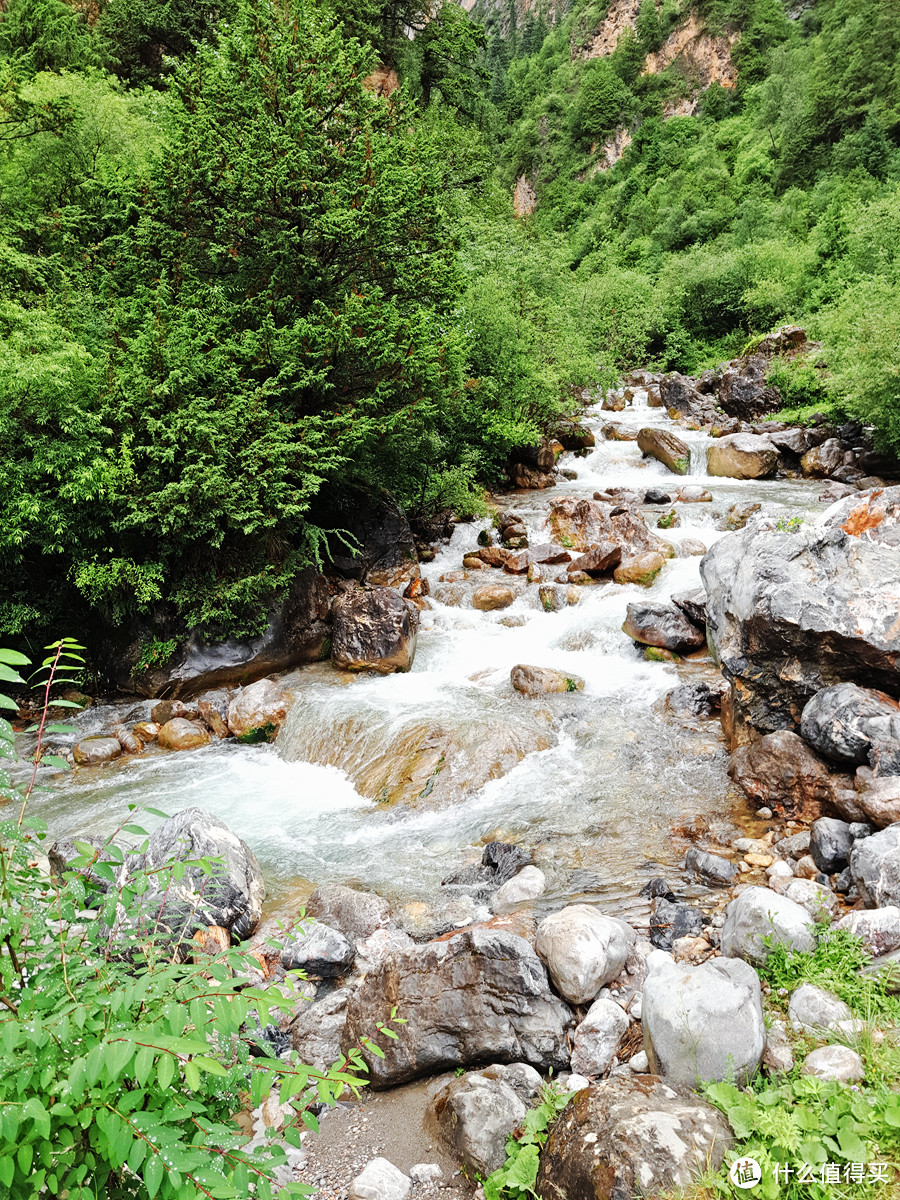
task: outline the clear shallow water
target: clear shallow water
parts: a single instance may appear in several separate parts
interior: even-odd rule
[[[743,808],[725,773],[726,759],[716,721],[686,727],[663,714],[663,697],[680,682],[707,677],[713,668],[702,660],[673,665],[647,662],[620,628],[630,599],[659,600],[699,585],[699,557],[670,559],[650,589],[612,584],[579,589],[579,604],[551,614],[542,611],[535,586],[524,587],[511,608],[487,614],[466,606],[474,585],[510,581],[498,571],[484,572],[460,586],[461,605],[434,603],[423,615],[414,669],[406,675],[346,677],[321,664],[292,673],[285,682],[298,697],[276,746],[246,747],[224,742],[180,754],[152,753],[101,769],[83,769],[53,779],[56,791],[39,794],[33,806],[55,835],[109,832],[126,818],[129,803],[173,812],[195,804],[224,818],[257,852],[274,901],[303,889],[303,882],[353,881],[399,899],[433,899],[439,881],[459,864],[479,856],[482,842],[496,836],[526,845],[549,876],[548,903],[560,896],[585,895],[626,913],[636,905],[636,894],[649,876],[674,869],[685,847],[672,830],[699,815],[724,825]],[[500,497],[501,507],[518,511],[534,542],[548,540],[546,519],[551,499],[619,486],[660,486],[673,493],[682,484],[698,484],[713,492],[713,504],[677,504],[680,524],[659,534],[676,544],[690,536],[709,546],[722,534],[714,525],[731,503],[760,502],[772,516],[820,513],[816,483],[725,480],[704,475],[706,435],[675,429],[691,446],[695,474],[681,481],[654,460],[643,460],[635,442],[604,441],[601,425],[673,427],[663,410],[649,409],[638,391],[635,406],[614,414],[590,409],[586,421],[597,433],[598,446],[583,459],[566,453],[559,462],[578,476],[547,491]],[[509,773],[472,790],[461,776],[459,797],[444,808],[386,806],[361,795],[354,783],[372,761],[419,728],[433,728],[466,745],[467,761],[477,764],[481,742],[542,724],[550,747],[526,756]],[[584,692],[539,701],[513,693],[508,672],[518,663],[555,667],[585,679]],[[435,588],[442,573],[459,569],[463,553],[474,546],[483,523],[457,526],[450,544],[423,571]],[[80,736],[147,715],[149,704],[90,710],[80,717]],[[645,509],[650,528],[664,508]],[[514,629],[499,623],[510,615],[524,620]]]

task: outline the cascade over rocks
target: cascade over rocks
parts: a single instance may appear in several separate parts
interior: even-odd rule
[[[383,586],[349,591],[337,599],[334,606],[334,625],[332,647],[332,661],[337,668],[348,670],[374,670],[382,674],[409,670],[414,660],[419,623],[418,610],[391,588]]]
[[[566,1034],[573,1020],[567,1006],[550,991],[546,971],[528,942],[512,934],[475,926],[443,941],[417,946],[414,951],[391,955],[366,973],[349,1003],[343,1045],[347,1050],[374,1029],[379,1021],[388,1022],[393,1007],[407,1019],[400,1039],[384,1044],[384,1060],[363,1051],[372,1086],[378,1090],[443,1070],[489,1062],[526,1062],[541,1070],[560,1069],[568,1065]]]
[[[726,1117],[684,1086],[668,1082],[651,1075],[609,1078],[577,1093],[552,1129],[543,1151],[535,1191],[545,1200],[622,1200],[638,1195],[656,1197],[688,1186],[694,1178],[709,1170],[717,1171],[733,1141]]]
[[[227,722],[229,730],[240,739],[256,735],[271,735],[283,724],[291,703],[291,697],[273,680],[263,679],[239,691],[228,705]]]
[[[707,618],[711,647],[725,674],[734,683],[734,700],[754,727],[764,732],[798,726],[806,703],[820,690],[845,680],[892,694],[900,693],[900,624],[897,620],[897,597],[900,591],[900,487],[839,502],[822,523],[787,534],[753,525],[714,544],[700,565],[707,596]]]
[[[718,419],[719,414],[711,397],[700,392],[689,379],[675,371],[663,376],[659,385],[662,406],[669,412],[684,417],[698,425],[711,425]]]
[[[695,967],[674,961],[670,955],[655,949],[647,959],[648,971],[643,990],[642,1017],[644,1044],[653,1071],[667,1079],[694,1087],[701,1081],[733,1079],[741,1086],[756,1072],[766,1044],[760,982],[755,970],[748,963],[734,958],[716,958]]]

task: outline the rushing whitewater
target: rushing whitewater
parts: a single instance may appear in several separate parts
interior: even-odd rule
[[[54,836],[110,831],[127,818],[127,804],[148,805],[171,813],[193,804],[207,808],[227,822],[256,851],[275,902],[314,881],[357,882],[399,901],[434,898],[440,879],[480,853],[480,843],[490,838],[517,841],[530,850],[548,878],[547,902],[560,895],[593,897],[627,912],[646,878],[672,868],[684,851],[671,831],[699,815],[724,823],[740,801],[726,775],[726,756],[716,721],[685,726],[664,714],[663,696],[679,683],[710,678],[710,661],[674,665],[646,661],[621,628],[629,600],[661,600],[699,585],[699,556],[670,559],[650,589],[611,583],[579,588],[578,604],[546,613],[532,584],[505,610],[487,613],[433,601],[422,617],[415,667],[406,675],[347,677],[324,663],[291,673],[283,681],[297,699],[274,747],[216,743],[192,752],[140,756],[101,770],[83,770],[54,779],[58,791],[43,794],[39,807]],[[680,429],[638,389],[631,407],[615,414],[590,408],[584,421],[597,435],[597,447],[582,459],[566,453],[558,465],[577,474],[549,491],[520,493],[499,498],[526,526],[532,543],[550,540],[546,524],[550,500],[618,486],[660,487],[673,493],[685,482],[711,490],[714,503],[677,504],[678,526],[656,530],[660,506],[643,509],[650,528],[675,544],[694,537],[708,547],[723,533],[715,527],[731,504],[757,502],[774,518],[818,512],[817,484],[801,481],[738,481],[705,475],[706,434]],[[460,749],[441,784],[447,798],[439,806],[386,802],[411,748],[430,735]],[[636,442],[603,440],[599,428],[609,420],[620,426],[674,428],[691,449],[690,478],[680,479],[653,459],[643,461]],[[585,691],[541,701],[513,693],[508,674],[517,662],[556,668],[585,679]],[[458,525],[451,541],[423,571],[435,588],[441,575],[457,569],[487,522]],[[149,703],[87,710],[79,719],[79,736],[148,714]],[[505,582],[509,578],[492,570],[478,582]],[[486,780],[495,757],[506,773]],[[565,568],[544,568],[546,578]]]

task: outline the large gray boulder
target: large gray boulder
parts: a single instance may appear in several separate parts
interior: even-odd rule
[[[122,916],[114,931],[117,940],[131,933],[139,939],[155,927],[178,942],[188,939],[199,929],[216,925],[228,930],[234,939],[245,939],[253,932],[260,920],[265,889],[257,859],[245,842],[217,817],[199,808],[188,808],[163,822],[149,837],[145,851],[128,859],[127,868],[130,873],[147,872],[149,887],[139,898],[140,916],[135,918]],[[179,880],[164,869],[175,862],[192,863],[201,859],[212,860],[212,871],[208,875],[200,865],[188,865]]]
[[[852,911],[836,922],[835,928],[845,929],[855,936],[861,938],[870,954],[876,958],[892,953],[900,949],[900,907],[892,904],[876,909]]]
[[[349,590],[334,603],[333,615],[332,661],[336,667],[346,670],[373,670],[383,674],[410,671],[415,655],[419,623],[418,610],[389,586]]]
[[[721,931],[721,951],[724,956],[741,958],[751,963],[763,963],[770,952],[763,939],[771,938],[773,945],[785,945],[796,950],[810,952],[815,944],[811,930],[812,918],[809,912],[799,904],[767,888],[753,886],[740,893],[726,908],[726,919]]]
[[[804,707],[817,692],[845,680],[892,694],[900,693],[900,624],[897,620],[897,597],[900,593],[900,486],[875,494],[848,498],[829,510],[820,523],[788,533],[753,525],[716,541],[701,563],[701,574],[707,593],[707,621],[711,647],[726,676],[735,683],[735,700],[751,724],[762,732],[799,726]]]
[[[584,904],[572,904],[546,917],[538,926],[535,947],[538,955],[545,964],[555,987],[570,1003],[582,1005],[590,1003],[602,988],[620,973],[634,943],[635,933],[621,920],[607,916],[595,908]]]
[[[843,1022],[852,1022],[852,1013],[848,1005],[831,992],[808,983],[803,983],[791,995],[789,1003],[789,1018],[794,1029],[799,1032],[806,1032],[818,1036],[829,1031],[840,1030]]]
[[[900,821],[868,837],[857,841],[850,854],[849,867],[853,880],[868,908],[881,908],[887,906],[900,906]]]
[[[669,1080],[694,1086],[700,1081],[733,1078],[743,1083],[757,1070],[766,1042],[759,977],[749,963],[733,958],[716,958],[694,967],[676,961],[659,949],[648,956],[648,974],[644,984],[642,1014],[645,1046],[652,1070]]]
[[[513,934],[476,926],[443,941],[430,942],[384,959],[365,975],[349,1004],[344,1035],[345,1050],[371,1034],[379,1022],[388,1022],[393,1009],[406,1020],[396,1041],[383,1040],[384,1059],[364,1051],[372,1085],[378,1090],[444,1070],[490,1062],[526,1062],[542,1070],[562,1068],[568,1064],[567,1032],[573,1021],[567,1006],[551,992],[546,971],[529,943]]]
[[[460,1078],[452,1079],[437,1092],[429,1104],[426,1121],[437,1133],[444,1145],[462,1165],[485,1177],[502,1166],[506,1159],[506,1143],[513,1130],[526,1118],[527,1106],[513,1088],[501,1078],[490,1078],[481,1073],[468,1073]]]
[[[291,697],[278,683],[270,679],[261,679],[238,692],[229,703],[227,713],[227,722],[230,732],[241,739],[270,740],[284,722],[292,702]]]
[[[301,1062],[321,1071],[326,1071],[341,1058],[341,1045],[346,1019],[347,1007],[352,988],[340,988],[331,991],[321,998],[311,1002],[303,1001],[296,1008],[287,1026],[292,1046],[298,1053]]]
[[[821,754],[839,763],[860,765],[869,761],[874,745],[896,743],[900,738],[900,704],[886,693],[869,688],[861,688],[853,683],[846,682],[822,690],[812,697],[803,710],[801,721],[801,733]]]
[[[535,1192],[545,1200],[628,1200],[635,1196],[658,1197],[687,1188],[696,1177],[719,1168],[734,1139],[723,1115],[684,1086],[647,1075],[609,1078],[579,1092],[552,1128],[543,1152]]]

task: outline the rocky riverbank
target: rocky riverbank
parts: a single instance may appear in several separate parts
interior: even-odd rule
[[[440,1183],[459,1193],[504,1162],[507,1139],[537,1103],[548,1080],[575,1093],[543,1150],[537,1190],[544,1198],[676,1189],[729,1153],[733,1135],[722,1114],[698,1094],[698,1081],[798,1071],[857,1082],[866,1065],[848,1042],[855,1020],[839,999],[806,985],[774,998],[763,976],[773,943],[808,952],[829,928],[861,937],[876,970],[896,971],[900,953],[900,625],[900,488],[854,486],[834,505],[830,486],[714,474],[707,455],[722,440],[652,410],[645,380],[593,448],[573,431],[545,465],[550,484],[499,498],[493,521],[435,531],[404,578],[327,583],[332,666],[278,677],[162,702],[74,746],[78,780],[128,778],[129,763],[207,763],[257,748],[284,761],[338,765],[373,803],[364,820],[381,825],[385,855],[397,854],[425,812],[464,831],[430,851],[438,863],[412,893],[410,857],[373,888],[358,831],[348,841],[354,855],[337,879],[313,872],[323,843],[311,834],[303,893],[265,908],[262,872],[251,849],[216,816],[216,796],[165,821],[151,836],[147,857],[223,855],[228,867],[213,893],[189,875],[174,900],[170,928],[196,910],[186,933],[211,948],[247,939],[259,956],[260,978],[294,980],[296,1000],[265,1033],[274,1046],[324,1066],[397,1009],[407,1023],[381,1057],[367,1055],[374,1099],[324,1115],[322,1136],[295,1170],[326,1199],[382,1200],[431,1194]],[[635,781],[662,796],[657,822],[610,813],[613,792],[589,783],[589,803],[567,829],[562,818],[573,758],[598,745],[607,732],[609,761],[632,781],[623,814],[635,808]],[[440,632],[468,637],[459,710],[436,710],[427,684]],[[485,798],[539,760],[552,761],[545,791],[511,793],[535,814],[505,837]],[[586,865],[631,855],[640,863],[611,900]],[[713,741],[716,770],[687,805],[684,764]],[[91,766],[92,741],[116,743],[107,767]],[[257,835],[250,818],[228,822],[252,843]],[[72,851],[61,843],[52,854],[56,870]],[[743,799],[728,821],[729,786]],[[394,698],[415,684],[405,708]]]

